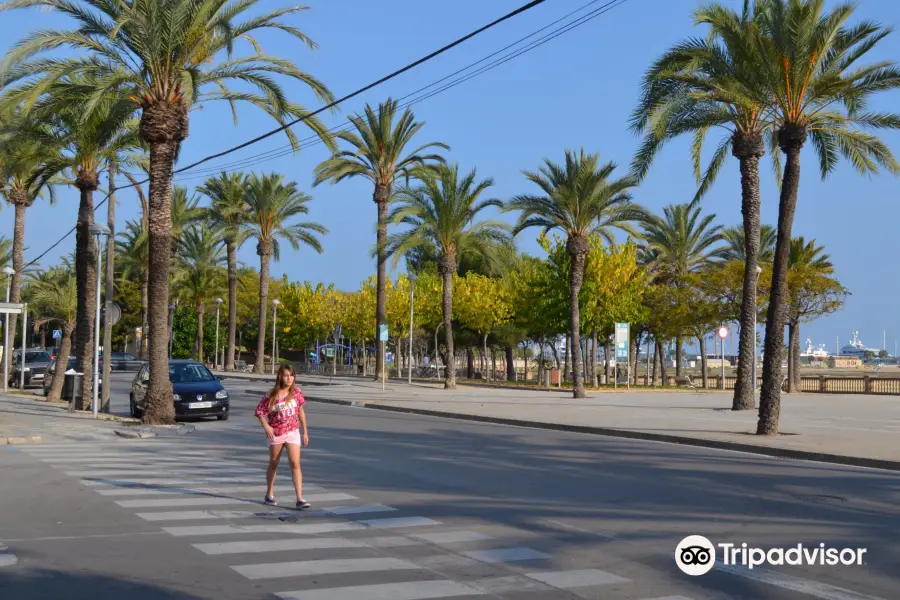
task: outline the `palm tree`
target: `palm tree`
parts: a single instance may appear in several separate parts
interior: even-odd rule
[[[117,257],[116,263],[120,278],[139,281],[141,286],[141,346],[138,354],[142,360],[146,358],[147,340],[148,288],[149,242],[146,230],[138,221],[128,220],[125,225],[124,231],[117,233],[116,247]]]
[[[711,214],[701,217],[702,209],[697,201],[689,203],[665,206],[664,216],[648,215],[643,221],[644,231],[642,235],[644,250],[648,258],[647,267],[654,275],[657,283],[680,287],[684,284],[686,275],[706,270],[721,250],[717,245],[723,238],[721,225],[712,225],[716,214]],[[680,333],[676,338],[676,376],[681,376],[683,372],[683,341]],[[701,347],[704,377],[706,372],[704,348]],[[698,336],[702,346],[704,337]]]
[[[75,328],[78,304],[77,283],[74,273],[69,269],[63,267],[50,270],[48,280],[32,285],[31,299],[43,316],[35,322],[38,326],[57,321],[62,326],[62,335],[56,361],[56,367],[48,395],[48,402],[56,402],[60,401],[67,365],[71,351],[72,334]]]
[[[0,270],[10,267],[12,262],[12,255],[13,241],[5,236],[0,235]]]
[[[722,236],[726,246],[718,256],[725,261],[737,260],[742,262],[746,260],[746,248],[745,233],[743,227],[738,226],[722,229]],[[758,263],[773,263],[777,232],[776,228],[764,223],[760,228],[760,235],[758,259]]]
[[[614,180],[609,180],[617,166],[612,161],[600,166],[598,154],[575,153],[566,149],[564,165],[556,165],[547,158],[538,173],[525,171],[526,178],[539,187],[544,195],[520,195],[507,202],[505,209],[522,211],[514,230],[516,235],[529,227],[541,227],[545,233],[554,229],[561,229],[567,236],[566,248],[571,261],[570,282],[570,335],[573,365],[574,398],[585,398],[584,383],[581,373],[582,363],[580,336],[580,313],[579,292],[583,282],[585,258],[589,248],[591,234],[598,233],[608,241],[612,241],[612,228],[618,228],[634,236],[635,232],[630,223],[644,218],[647,213],[633,203],[629,190],[636,186],[636,180],[629,176]]]
[[[793,222],[799,187],[801,151],[809,138],[818,156],[823,180],[834,170],[843,155],[861,174],[876,173],[881,166],[894,174],[900,174],[900,166],[885,143],[866,129],[900,129],[900,114],[867,110],[871,97],[881,91],[900,88],[900,69],[896,63],[883,61],[864,66],[858,64],[891,30],[870,22],[847,25],[855,9],[855,4],[841,4],[826,12],[824,0],[760,0],[758,8],[759,35],[756,42],[762,66],[760,73],[764,80],[755,94],[767,102],[780,150],[785,156],[779,203],[778,227],[771,293],[765,331],[763,374],[757,434],[774,436],[778,432],[784,339],[790,297],[787,287]]]
[[[194,305],[197,312],[197,328],[193,358],[203,363],[204,324],[205,308],[218,293],[222,286],[222,269],[225,264],[221,231],[214,229],[207,223],[192,224],[184,230],[180,243],[178,260],[180,264],[173,281],[177,290],[176,294]]]
[[[241,173],[227,174],[223,171],[219,176],[210,178],[197,190],[211,199],[211,205],[207,211],[207,218],[211,224],[222,231],[227,253],[228,277],[228,317],[225,366],[226,371],[234,371],[234,352],[236,340],[237,320],[237,252],[247,239],[247,230],[242,227],[248,219],[248,206],[244,197],[247,185],[247,177]]]
[[[263,373],[266,330],[267,305],[270,275],[269,269],[270,259],[280,260],[280,239],[288,241],[294,250],[299,250],[301,243],[320,253],[324,251],[316,234],[327,234],[327,229],[318,223],[310,222],[288,223],[292,218],[309,213],[307,204],[313,198],[299,191],[295,182],[284,182],[284,176],[273,174],[260,176],[253,174],[248,179],[245,199],[249,209],[249,217],[245,226],[249,236],[257,239],[257,253],[260,257],[259,292],[259,332],[254,372]]]
[[[85,374],[92,373],[95,311],[94,290],[96,282],[96,247],[89,229],[94,223],[93,193],[99,188],[101,174],[113,162],[127,166],[134,163],[124,154],[139,148],[140,142],[137,129],[137,121],[133,119],[134,105],[128,98],[114,93],[108,94],[95,110],[88,112],[85,105],[95,89],[97,82],[90,79],[64,76],[44,91],[34,79],[7,90],[1,101],[12,106],[23,106],[23,112],[44,125],[27,132],[38,143],[59,149],[40,169],[40,177],[45,180],[67,172],[80,195],[76,232],[75,273],[78,286],[78,309],[75,338],[76,369]],[[82,398],[90,398],[93,388],[92,376],[82,378]],[[31,97],[40,94],[37,103],[28,102]]]
[[[435,154],[421,154],[429,148],[451,149],[446,144],[432,142],[407,151],[412,139],[424,126],[425,122],[416,122],[412,111],[407,107],[396,122],[398,103],[390,98],[385,102],[379,105],[377,111],[367,104],[363,115],[355,115],[349,118],[356,131],[341,131],[336,135],[353,149],[339,152],[316,167],[314,187],[326,181],[335,183],[352,178],[366,178],[374,184],[373,199],[377,207],[377,281],[376,328],[386,323],[386,275],[385,271],[388,207],[393,195],[394,186],[401,177],[408,183],[413,173],[430,164],[443,164],[443,158]],[[376,378],[381,377],[384,368],[383,357],[383,343],[376,335]]]
[[[264,54],[253,33],[274,28],[290,34],[311,48],[316,44],[293,26],[286,25],[282,19],[306,8],[295,5],[236,21],[258,4],[258,0],[174,0],[103,2],[88,0],[9,0],[0,6],[5,9],[39,7],[71,17],[78,24],[74,30],[38,30],[13,46],[4,61],[0,78],[10,84],[25,78],[38,78],[40,86],[75,74],[98,82],[85,110],[90,113],[113,91],[123,90],[140,112],[140,134],[150,151],[149,233],[150,245],[150,379],[144,423],[173,423],[172,389],[168,374],[167,321],[168,312],[170,255],[166,248],[171,236],[171,199],[174,162],[189,131],[189,110],[207,101],[248,102],[265,111],[281,125],[295,150],[300,145],[288,125],[291,119],[300,119],[328,144],[334,144],[324,125],[302,107],[288,101],[273,73],[304,83],[322,102],[333,102],[333,96],[321,82],[298,69],[292,62]],[[247,57],[236,57],[233,53],[235,41],[247,40],[255,51]],[[45,58],[39,53],[68,47],[77,50],[73,56]],[[229,90],[226,83],[236,81],[250,84],[260,91]]]
[[[806,284],[812,280],[822,280],[822,278],[830,278],[834,270],[829,255],[824,252],[824,247],[816,245],[815,240],[806,241],[804,236],[792,238],[789,259],[789,286],[790,300],[788,323],[789,336],[788,393],[800,385],[800,323],[803,316],[803,305],[813,299],[804,298]],[[819,296],[822,302],[827,301],[827,296]]]
[[[5,119],[0,114],[0,189],[0,195],[10,204],[14,206],[14,224],[12,246],[12,267],[15,272],[12,277],[10,301],[18,304],[21,300],[22,282],[24,263],[25,214],[27,209],[39,198],[46,195],[51,203],[55,202],[55,186],[60,182],[55,179],[45,179],[38,176],[45,162],[54,158],[57,148],[38,142],[30,136],[25,136],[14,143],[4,142],[11,136],[17,136],[20,132],[31,130],[37,126],[17,114]],[[18,315],[10,314],[3,348],[12,348]],[[13,353],[5,351],[3,359],[8,366]]]
[[[693,134],[692,160],[699,187],[695,199],[704,196],[716,179],[730,152],[738,161],[741,175],[741,207],[743,219],[745,260],[740,321],[739,361],[732,410],[749,410],[755,405],[750,372],[755,343],[753,327],[756,305],[760,231],[760,208],[759,159],[764,155],[766,145],[773,147],[774,138],[764,101],[758,99],[762,68],[755,45],[756,23],[747,1],[740,14],[721,4],[710,4],[694,12],[694,24],[710,26],[709,35],[704,39],[693,38],[678,43],[654,63],[645,75],[641,97],[631,119],[633,132],[644,134],[644,140],[633,162],[633,173],[642,180],[653,160],[665,143],[683,135]],[[706,169],[701,172],[701,156],[704,143],[710,131],[724,132]]]
[[[189,196],[187,188],[182,186],[175,186],[171,204],[171,214],[172,232],[170,249],[173,266],[177,264],[182,242],[186,232],[194,223],[205,218],[207,213],[205,209],[199,206],[200,198],[196,193]]]
[[[397,204],[388,218],[389,223],[409,225],[409,230],[389,236],[386,241],[386,254],[394,257],[394,266],[408,252],[416,248],[430,248],[438,257],[439,271],[443,278],[443,317],[447,350],[444,389],[456,389],[456,372],[452,325],[453,277],[457,271],[460,260],[478,258],[487,262],[496,262],[502,258],[498,248],[513,243],[506,224],[493,220],[477,221],[478,214],[489,207],[502,207],[502,202],[496,199],[481,200],[480,196],[494,183],[490,178],[477,181],[475,168],[460,179],[458,165],[448,166],[443,164],[426,172],[415,173],[423,184],[416,187],[405,186],[398,191],[394,200]]]

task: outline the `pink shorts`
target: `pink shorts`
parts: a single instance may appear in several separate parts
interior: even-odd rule
[[[290,444],[302,446],[302,438],[298,429],[280,436],[275,436],[274,440],[266,440],[269,446],[281,444]]]

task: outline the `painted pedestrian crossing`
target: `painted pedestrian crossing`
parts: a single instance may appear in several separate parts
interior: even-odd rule
[[[523,592],[538,600],[567,597],[571,590],[622,600],[650,600],[626,591],[631,579],[596,568],[557,568],[552,554],[539,547],[504,543],[504,538],[434,517],[418,515],[404,507],[372,502],[364,491],[333,491],[322,485],[304,483],[305,497],[314,507],[305,511],[293,510],[293,488],[286,464],[280,468],[275,490],[282,506],[266,506],[261,501],[266,462],[258,460],[258,448],[245,448],[249,460],[238,459],[240,448],[232,446],[184,452],[181,440],[122,448],[116,444],[56,445],[29,453],[141,519],[184,541],[237,575],[264,587],[275,597],[287,600],[418,600],[461,597],[516,597]],[[654,600],[692,600],[684,597],[673,596]]]

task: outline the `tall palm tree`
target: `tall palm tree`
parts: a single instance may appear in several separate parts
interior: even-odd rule
[[[654,275],[657,283],[680,287],[684,284],[686,275],[706,269],[722,249],[716,245],[723,240],[721,225],[712,225],[716,214],[711,214],[701,217],[702,210],[698,201],[689,203],[665,206],[664,216],[648,215],[642,222],[644,229],[642,236],[643,245],[649,259],[647,267]],[[676,376],[681,376],[683,371],[683,339],[680,333],[676,338]]]
[[[585,398],[584,384],[581,370],[583,366],[581,353],[579,292],[583,282],[585,257],[589,249],[591,233],[598,233],[607,240],[611,240],[613,227],[634,235],[635,231],[630,223],[645,218],[645,211],[633,203],[630,189],[636,186],[636,180],[631,176],[610,180],[617,165],[611,161],[601,166],[597,154],[585,154],[583,149],[578,153],[566,149],[564,165],[558,165],[547,159],[538,172],[525,172],[526,178],[542,190],[543,195],[519,195],[510,200],[504,208],[508,211],[517,210],[522,211],[514,230],[516,235],[529,227],[541,227],[545,233],[554,229],[561,229],[567,236],[566,248],[571,261],[570,282],[570,335],[573,365],[573,394],[575,398]]]
[[[718,256],[722,259],[728,261],[733,260],[746,261],[746,250],[745,231],[741,226],[726,228],[721,233],[726,246]],[[762,224],[760,228],[760,235],[758,259],[758,263],[772,263],[774,257],[777,232],[776,228],[767,224]]]
[[[41,88],[38,81],[26,79],[24,84],[7,89],[0,101],[15,106],[22,106],[22,111],[44,125],[29,132],[35,141],[59,149],[42,167],[40,177],[47,179],[65,172],[79,191],[80,198],[76,228],[75,273],[78,286],[78,309],[75,338],[76,369],[85,374],[92,373],[95,311],[94,290],[96,282],[96,247],[89,229],[94,223],[94,208],[93,193],[99,188],[101,175],[113,162],[129,166],[133,164],[126,153],[136,150],[140,144],[133,102],[115,91],[106,95],[93,111],[86,111],[86,104],[98,84],[90,78],[67,76],[57,80],[46,89]],[[82,378],[82,391],[77,408],[83,408],[83,399],[90,397],[93,389],[92,376]],[[39,100],[31,103],[30,98],[37,95]]]
[[[238,285],[237,266],[237,252],[247,239],[247,230],[243,227],[249,215],[245,195],[247,184],[247,177],[242,173],[227,174],[223,171],[219,176],[210,178],[197,190],[211,199],[211,205],[207,211],[207,218],[211,224],[222,232],[227,254],[228,282],[228,316],[225,367],[226,371],[234,371],[234,352],[236,340],[237,320],[237,289]]]
[[[194,306],[197,312],[197,327],[193,359],[204,362],[204,325],[205,309],[219,293],[223,283],[223,270],[226,258],[223,252],[222,237],[221,231],[213,228],[207,223],[199,223],[185,228],[180,242],[178,259],[179,267],[173,280],[178,295]]]
[[[207,211],[199,206],[200,198],[197,194],[188,195],[188,189],[183,186],[175,186],[171,204],[171,216],[172,232],[170,249],[173,265],[178,262],[178,258],[182,242],[186,233],[192,225],[206,216]]]
[[[456,375],[452,323],[453,278],[457,271],[460,260],[476,258],[489,262],[501,261],[502,255],[498,248],[513,243],[506,224],[491,220],[477,221],[478,214],[489,207],[502,207],[502,202],[496,199],[481,200],[481,195],[494,184],[492,179],[477,180],[475,168],[461,178],[457,166],[442,165],[427,172],[416,173],[422,184],[416,187],[405,186],[398,191],[394,200],[397,204],[388,217],[389,223],[409,225],[409,230],[389,236],[386,241],[387,255],[394,257],[394,266],[408,252],[416,248],[429,248],[438,256],[439,270],[443,279],[442,305],[447,351],[444,389],[455,389]]]
[[[132,220],[127,220],[123,231],[116,233],[117,269],[121,278],[140,281],[141,290],[141,343],[139,355],[143,361],[146,357],[147,343],[148,291],[149,241],[146,228],[142,223]]]
[[[435,154],[422,154],[430,148],[451,149],[446,144],[435,142],[428,143],[411,150],[407,150],[414,136],[424,127],[425,123],[416,121],[412,112],[408,107],[397,119],[398,103],[390,98],[379,105],[377,111],[367,104],[363,115],[355,115],[349,118],[356,131],[342,131],[336,136],[352,148],[338,153],[317,166],[315,172],[314,187],[326,181],[335,183],[352,178],[366,178],[374,184],[373,198],[377,208],[377,279],[376,328],[386,323],[386,248],[388,209],[396,182],[402,178],[408,183],[414,171],[418,172],[428,164],[443,164],[443,158]],[[376,378],[381,377],[384,368],[383,357],[383,342],[376,335]]]
[[[283,22],[285,17],[306,9],[296,5],[238,20],[257,5],[259,0],[174,0],[102,2],[90,0],[7,0],[0,9],[39,7],[73,18],[77,26],[71,30],[37,30],[12,47],[0,68],[0,78],[10,83],[35,76],[42,84],[75,74],[97,80],[97,86],[87,103],[86,111],[93,111],[112,90],[124,90],[140,113],[140,134],[150,153],[149,231],[150,245],[150,380],[143,420],[148,423],[174,423],[171,385],[168,375],[167,327],[170,257],[166,247],[171,235],[171,203],[173,168],[182,143],[189,135],[189,110],[207,101],[248,102],[258,107],[285,127],[291,119],[307,116],[302,122],[329,144],[334,144],[324,125],[302,107],[288,101],[284,91],[272,74],[282,75],[307,86],[322,102],[333,102],[333,96],[323,84],[288,61],[266,55],[253,35],[258,31],[274,29],[285,32],[312,48],[316,44],[298,29]],[[76,49],[76,54],[50,60],[39,53],[63,48]],[[235,42],[246,40],[255,52],[245,57],[233,56]],[[236,81],[248,83],[260,91],[230,90],[225,84]],[[286,126],[284,130],[294,148],[299,147],[295,134]]]
[[[12,136],[16,136],[23,131],[30,131],[38,125],[25,119],[19,114],[6,113],[6,119],[0,114],[0,176],[0,196],[14,207],[14,224],[12,246],[12,267],[15,272],[12,276],[10,302],[19,303],[21,299],[24,258],[25,219],[26,211],[37,199],[46,196],[51,203],[55,202],[55,187],[60,181],[51,178],[45,179],[39,176],[45,162],[54,158],[58,149],[35,140],[30,135],[17,140],[16,143],[5,143]],[[8,330],[5,334],[4,348],[11,348],[15,337],[18,315],[10,314],[8,320]],[[12,352],[4,352],[4,359],[8,367]]]
[[[57,365],[48,394],[48,402],[59,402],[65,377],[66,366],[71,352],[72,336],[75,328],[78,304],[77,285],[75,274],[69,269],[64,267],[51,270],[49,279],[33,286],[31,293],[31,300],[44,316],[36,321],[36,326],[52,322],[60,323],[62,331],[59,349],[56,360]]]
[[[286,240],[294,250],[299,250],[301,243],[319,253],[324,251],[316,234],[325,235],[328,230],[322,225],[312,222],[289,223],[295,217],[308,214],[309,210],[307,204],[313,198],[299,191],[296,182],[285,182],[283,176],[274,173],[267,175],[252,174],[248,179],[245,199],[249,209],[249,216],[245,229],[257,242],[257,253],[260,257],[259,292],[259,331],[254,372],[263,373],[266,331],[267,303],[270,279],[269,270],[271,258],[278,261],[280,257],[280,240]]]
[[[756,21],[746,0],[741,14],[720,3],[706,5],[694,12],[694,24],[709,26],[709,35],[704,39],[692,38],[678,43],[655,62],[645,74],[641,97],[631,120],[633,132],[644,134],[644,140],[633,162],[633,173],[642,180],[655,157],[666,143],[683,135],[691,134],[693,138],[691,153],[698,186],[696,198],[702,197],[710,188],[730,155],[738,159],[741,177],[741,209],[743,218],[745,263],[740,321],[739,362],[732,409],[751,410],[755,404],[750,372],[755,343],[753,323],[756,312],[757,280],[760,234],[760,207],[759,160],[765,153],[766,144],[772,148],[774,138],[765,103],[758,98],[762,69],[755,43]],[[709,164],[702,171],[701,156],[704,142],[711,131],[723,132]]]
[[[809,138],[818,156],[823,180],[835,169],[842,155],[862,174],[878,172],[881,166],[897,176],[900,166],[886,144],[867,129],[900,129],[900,113],[868,111],[870,100],[877,92],[900,88],[900,66],[895,62],[881,61],[866,65],[857,64],[892,31],[868,21],[853,25],[847,24],[855,10],[855,4],[844,3],[827,12],[824,0],[759,0],[756,20],[759,24],[757,51],[764,66],[760,71],[763,81],[756,94],[768,102],[779,147],[785,158],[779,201],[778,229],[771,292],[765,331],[763,374],[757,434],[774,436],[778,431],[784,348],[784,330],[788,316],[789,293],[787,287],[792,231],[800,178],[800,154]]]

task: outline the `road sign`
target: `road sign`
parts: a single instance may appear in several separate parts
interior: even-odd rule
[[[379,337],[380,341],[388,341],[389,337],[388,334],[388,328],[387,324],[382,324],[381,326],[380,324]]]
[[[325,353],[327,358],[333,358],[335,355],[335,348],[333,347],[327,347]]]
[[[107,306],[109,306],[109,315],[110,323],[112,326],[116,325],[121,318],[122,313],[121,308],[116,302],[111,302],[101,308],[102,314],[105,319],[107,311]]]
[[[628,360],[629,348],[629,323],[615,323],[615,330],[616,352],[616,361],[621,360],[627,362]]]
[[[726,326],[721,326],[718,330],[718,334],[720,338],[725,339],[728,335],[728,330]]]
[[[62,336],[62,331],[60,330],[53,330],[52,334],[52,338],[55,339],[60,339]]]
[[[23,312],[24,304],[18,303],[12,303],[0,302],[0,313],[13,314],[20,314]]]

